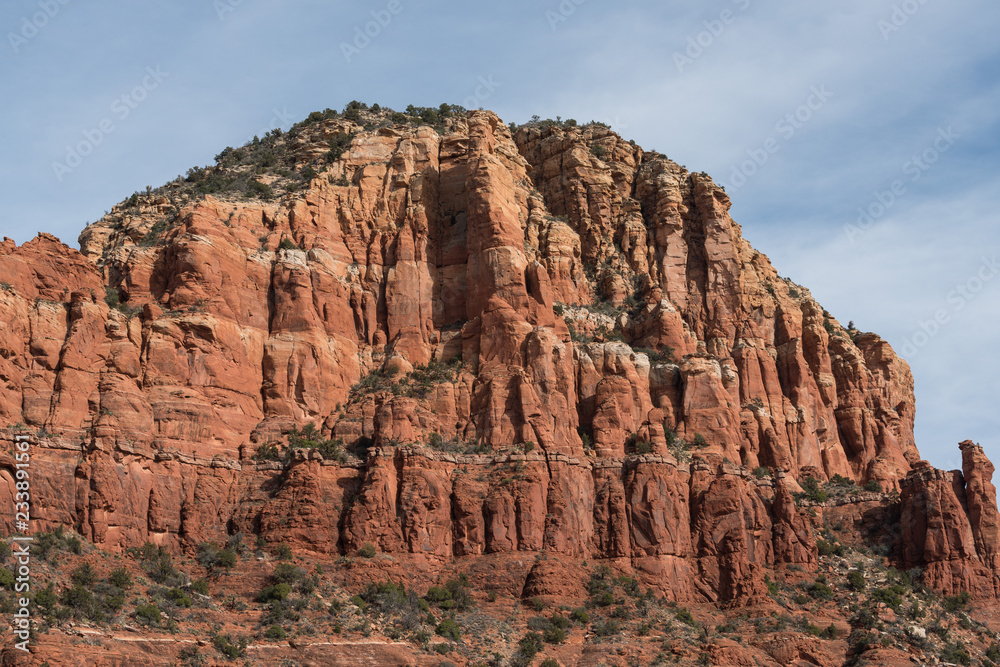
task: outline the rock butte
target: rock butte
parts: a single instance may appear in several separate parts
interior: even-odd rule
[[[604,561],[635,572],[642,584],[678,602],[710,602],[722,608],[757,604],[766,597],[765,572],[782,565],[815,568],[822,515],[847,517],[859,531],[896,504],[894,564],[924,567],[926,584],[945,594],[967,591],[981,599],[1000,596],[1000,533],[992,464],[973,442],[962,443],[963,471],[942,472],[921,461],[914,442],[914,384],[907,364],[877,334],[848,331],[742,238],[725,192],[704,173],[694,173],[597,125],[568,128],[528,124],[513,132],[490,111],[472,111],[441,130],[394,126],[367,132],[343,118],[309,125],[296,137],[295,156],[304,163],[338,131],[356,133],[344,154],[300,191],[274,202],[206,197],[180,203],[167,192],[122,205],[81,233],[79,252],[46,233],[19,247],[7,238],[1,245],[0,424],[32,431],[33,509],[38,529],[67,525],[111,553],[149,541],[179,552],[239,532],[315,554],[347,554],[370,542],[406,569],[430,574],[454,561],[486,563],[484,571],[515,596],[582,594],[581,561]],[[253,459],[257,448],[308,422],[367,457],[328,462],[316,451],[298,450],[288,464]],[[792,500],[802,480],[838,476],[883,488],[848,507],[820,503],[808,514]],[[417,392],[393,390],[389,380],[372,391],[351,390],[366,377],[405,379],[432,362],[449,366],[448,377]],[[13,428],[7,428],[0,466],[3,531],[13,533]],[[131,316],[105,303],[108,285],[138,312]],[[167,221],[156,243],[139,243],[158,221]],[[441,442],[474,444],[442,452]],[[760,466],[774,470],[774,477],[756,478]],[[702,445],[682,451],[675,438]]]

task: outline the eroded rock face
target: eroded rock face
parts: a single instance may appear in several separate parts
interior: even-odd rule
[[[903,559],[935,570],[933,582],[948,590],[973,582],[984,596],[998,560],[998,522],[991,465],[976,447],[963,445],[966,467],[961,495],[953,479],[908,473],[920,459],[913,442],[913,391],[909,368],[878,335],[846,331],[801,288],[785,280],[742,238],[727,195],[710,180],[597,126],[509,128],[490,112],[473,111],[442,129],[389,127],[367,132],[345,119],[305,128],[295,145],[309,147],[308,133],[357,132],[347,150],[301,190],[276,202],[143,197],[86,229],[78,253],[45,234],[24,246],[0,243],[0,314],[8,325],[0,334],[0,422],[34,432],[39,526],[71,525],[105,549],[119,549],[149,541],[181,550],[240,531],[317,553],[349,553],[368,543],[425,568],[472,556],[531,562],[519,555],[544,552],[565,559],[614,559],[671,599],[748,605],[766,596],[762,567],[815,564],[815,537],[791,498],[799,476],[843,476],[903,490],[905,516],[916,545]],[[284,442],[283,432],[309,422],[353,452],[347,463],[323,460],[318,451],[297,453],[286,463],[256,461],[258,446]],[[518,565],[505,585],[555,596],[576,584],[546,580],[575,565]],[[12,463],[0,460],[0,499],[13,499]],[[786,475],[773,483],[749,474],[761,465]],[[946,507],[921,524],[918,507]]]
[[[952,595],[966,591],[976,598],[994,598],[1000,594],[1000,572],[996,565],[998,515],[995,491],[991,481],[994,468],[978,445],[966,440],[961,445],[964,471],[942,472],[922,462],[903,480],[901,498],[901,551],[903,564],[908,567],[924,566],[924,584]]]

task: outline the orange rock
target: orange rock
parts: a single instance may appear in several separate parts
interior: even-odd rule
[[[497,589],[559,597],[578,589],[576,560],[611,560],[672,600],[739,606],[765,601],[764,569],[782,564],[816,565],[815,536],[791,498],[798,477],[842,475],[903,491],[904,564],[926,566],[930,586],[996,596],[1000,535],[991,466],[979,448],[963,442],[964,478],[920,468],[913,438],[914,401],[910,369],[878,335],[846,331],[802,288],[780,277],[765,256],[752,249],[729,214],[730,198],[710,179],[624,140],[603,126],[527,125],[513,132],[491,112],[473,111],[437,130],[396,126],[367,131],[343,118],[314,124],[286,145],[296,166],[317,165],[322,172],[301,189],[270,202],[169,194],[121,206],[83,232],[80,253],[43,234],[22,246],[0,242],[0,314],[7,325],[0,337],[0,426],[22,423],[36,433],[37,516],[42,526],[73,525],[104,549],[117,550],[149,541],[183,550],[240,530],[317,554],[351,554],[366,543],[428,573],[459,559],[511,565]],[[353,452],[374,443],[366,460],[322,461],[318,452],[297,452],[287,465],[252,461],[257,446],[283,441],[282,431],[308,423]],[[339,160],[320,163],[326,140],[341,131],[358,132]],[[0,499],[13,502],[11,467],[0,465]],[[767,465],[782,477],[772,485],[749,474]]]

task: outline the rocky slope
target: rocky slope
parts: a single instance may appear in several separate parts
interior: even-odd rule
[[[216,165],[124,202],[81,234],[79,253],[45,234],[22,246],[0,243],[0,317],[8,325],[0,336],[0,416],[9,453],[15,433],[31,434],[33,513],[37,530],[67,526],[107,553],[152,542],[179,554],[239,533],[316,558],[336,558],[369,546],[396,559],[395,574],[426,585],[448,567],[478,567],[493,589],[518,598],[582,595],[581,563],[610,562],[667,600],[728,608],[768,602],[767,572],[818,566],[817,536],[830,515],[882,543],[891,561],[904,569],[923,567],[926,585],[949,595],[966,591],[983,600],[1000,596],[1000,529],[991,464],[976,444],[962,443],[964,470],[944,474],[921,462],[913,438],[914,402],[910,369],[878,335],[845,328],[742,238],[726,193],[708,178],[624,140],[600,124],[535,123],[511,129],[490,112],[442,113],[434,127],[402,122],[388,111],[315,114],[288,133],[221,154]],[[806,510],[796,495],[829,480],[874,491]],[[0,505],[13,508],[15,466],[10,455],[0,461]],[[0,526],[10,534],[14,512],[5,511]]]

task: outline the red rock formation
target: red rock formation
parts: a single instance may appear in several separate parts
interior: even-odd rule
[[[901,554],[904,567],[924,567],[923,582],[931,588],[950,594],[966,592],[978,598],[993,598],[1000,595],[1000,571],[996,567],[997,532],[997,506],[995,492],[991,483],[993,467],[978,446],[967,441],[962,443],[963,463],[969,483],[960,471],[943,472],[922,461],[901,483]]]
[[[797,476],[843,476],[895,488],[919,459],[913,441],[913,392],[909,369],[876,334],[849,335],[801,288],[780,277],[729,216],[730,198],[708,178],[627,142],[603,127],[525,126],[513,133],[491,112],[473,111],[441,130],[387,126],[369,132],[345,119],[316,123],[285,139],[299,168],[336,132],[357,132],[347,150],[304,187],[274,203],[181,195],[181,183],[119,207],[83,232],[79,254],[45,235],[21,247],[0,243],[0,313],[9,324],[0,335],[0,421],[35,431],[38,526],[69,525],[111,551],[149,541],[185,549],[239,531],[317,554],[349,554],[369,543],[422,569],[472,556],[517,562],[503,587],[560,596],[573,586],[546,581],[548,572],[577,565],[531,560],[541,551],[561,559],[612,559],[673,600],[749,604],[764,600],[763,568],[781,564],[815,565],[815,537],[791,498]],[[966,485],[960,495],[951,480],[920,469],[903,488],[908,564],[927,564],[931,583],[949,591],[968,584],[987,596],[1000,545],[991,466],[976,448],[963,445]],[[282,432],[308,422],[352,452],[347,464],[298,451],[287,465],[253,460],[258,446],[283,442]],[[0,498],[12,503],[11,467],[0,465]],[[774,485],[749,474],[760,465],[788,475]]]

